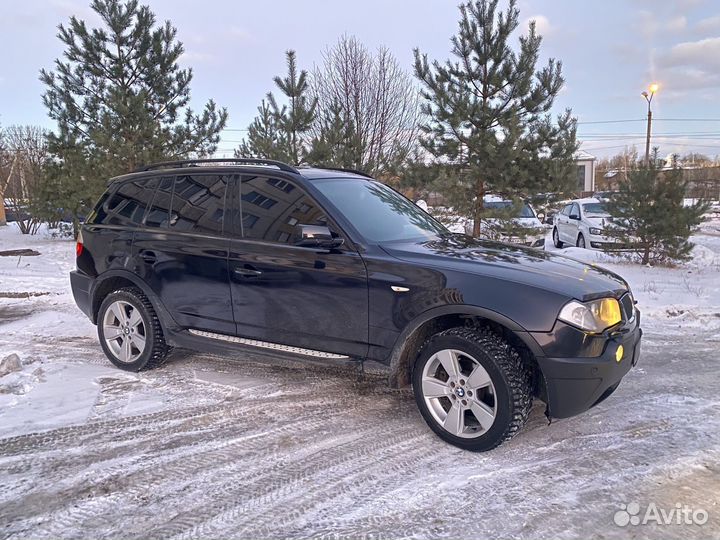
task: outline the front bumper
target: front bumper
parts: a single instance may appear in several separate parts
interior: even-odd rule
[[[590,347],[600,354],[592,357],[538,357],[537,360],[545,382],[545,397],[548,408],[548,416],[555,418],[567,418],[584,412],[601,402],[615,391],[621,380],[638,361],[640,355],[642,330],[639,326],[639,311],[633,326],[612,333],[602,339],[603,345],[600,349],[597,343]],[[624,351],[619,363],[616,359],[616,352],[621,344]]]

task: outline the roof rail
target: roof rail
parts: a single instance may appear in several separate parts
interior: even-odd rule
[[[336,171],[345,172],[356,174],[365,177],[374,179],[372,176],[364,172],[355,169],[345,168],[333,167],[321,166],[317,166],[317,168]]]
[[[170,161],[154,163],[149,165],[138,168],[133,172],[141,172],[165,168],[169,168],[194,167],[200,164],[209,163],[232,163],[250,165],[273,166],[283,171],[298,174],[297,169],[283,162],[273,160],[258,158],[205,158],[201,159],[194,159]]]

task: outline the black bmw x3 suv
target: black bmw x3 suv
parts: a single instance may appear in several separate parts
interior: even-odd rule
[[[411,384],[421,414],[435,434],[458,447],[478,451],[490,450],[510,438],[525,424],[534,397],[545,402],[548,418],[564,418],[581,413],[610,396],[640,355],[640,316],[627,283],[611,271],[531,248],[494,243],[454,234],[398,192],[358,172],[315,168],[295,168],[277,161],[251,160],[202,160],[162,163],[113,179],[82,228],[77,247],[77,268],[70,276],[76,305],[97,325],[100,344],[111,362],[121,369],[136,371],[158,366],[174,346],[216,352],[244,346],[325,359],[375,360],[389,365],[389,383],[395,388]]]

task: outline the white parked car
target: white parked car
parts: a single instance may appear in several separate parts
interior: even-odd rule
[[[611,226],[611,217],[606,210],[604,202],[596,198],[586,198],[572,201],[564,207],[562,211],[555,215],[554,219],[552,236],[554,245],[559,248],[568,245],[584,248],[595,248],[600,249],[615,243],[614,239],[605,235],[607,228]]]
[[[490,218],[482,220],[482,236],[490,239],[508,243],[520,244],[537,248],[544,249],[545,240],[549,227],[542,223],[531,206],[524,202],[519,208],[517,215],[510,220],[510,224],[520,231],[520,235],[511,235],[506,232],[505,225],[502,220]],[[499,210],[512,207],[513,202],[494,195],[485,195],[484,200],[484,208]],[[472,236],[474,220],[466,220],[465,225],[465,233]]]

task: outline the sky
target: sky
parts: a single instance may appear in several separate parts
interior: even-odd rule
[[[579,121],[578,134],[583,150],[600,157],[616,154],[633,143],[643,153],[647,105],[640,93],[655,81],[660,87],[653,101],[653,146],[659,145],[661,154],[697,152],[714,157],[720,153],[720,0],[518,0],[523,29],[532,18],[543,36],[542,63],[552,56],[562,61],[566,84],[555,103],[556,113],[570,107]],[[343,34],[354,35],[371,49],[386,45],[404,68],[411,72],[415,46],[432,59],[445,60],[449,56],[451,36],[456,32],[458,16],[457,1],[435,0],[302,0],[203,0],[146,0],[160,21],[171,20],[186,48],[181,64],[193,68],[192,107],[199,111],[210,98],[229,110],[228,128],[222,135],[218,155],[231,155],[255,115],[257,106],[268,91],[273,90],[272,77],[285,74],[285,50],[296,50],[300,67],[309,70],[322,61],[322,52]],[[43,84],[37,79],[40,68],[52,69],[54,60],[62,55],[62,44],[56,37],[58,25],[74,14],[94,26],[98,21],[87,0],[0,0],[0,125],[31,124],[54,128],[42,103]]]

